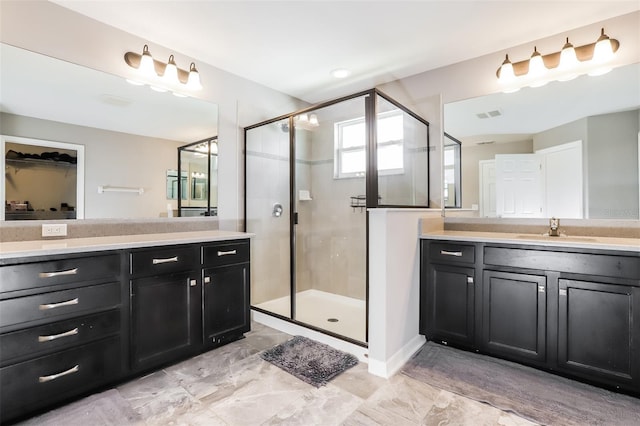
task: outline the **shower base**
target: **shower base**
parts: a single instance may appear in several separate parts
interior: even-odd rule
[[[366,302],[362,300],[312,289],[303,291],[296,294],[296,320],[303,323],[343,336],[362,342],[366,342]],[[287,317],[290,317],[290,297],[286,296],[254,305],[255,307]]]

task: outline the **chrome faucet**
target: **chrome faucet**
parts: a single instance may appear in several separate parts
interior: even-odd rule
[[[560,236],[559,225],[560,227],[560,221],[558,218],[552,217],[549,221],[549,231],[548,235],[556,237]]]

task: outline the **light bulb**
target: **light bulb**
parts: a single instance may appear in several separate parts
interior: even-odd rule
[[[298,116],[298,120],[299,122],[303,122],[305,123],[309,122],[309,119],[307,114],[305,113],[303,113]]]
[[[138,68],[139,70],[144,76],[151,77],[157,76],[155,69],[154,62],[153,58],[150,53],[147,45],[144,45],[142,54],[140,60],[140,64]]]
[[[191,62],[188,78],[186,85],[188,89],[195,90],[201,90],[202,86],[200,80],[199,74],[195,66],[195,63]]]
[[[165,83],[173,85],[179,83],[178,70],[174,60],[174,56],[170,54],[170,56],[163,75],[163,79]]]
[[[507,54],[506,57],[500,68],[499,79],[500,84],[510,84],[514,82],[516,77],[514,71],[512,63],[509,58]]]
[[[557,79],[560,81],[568,81],[573,79],[577,77],[577,75],[574,71],[579,64],[573,45],[570,43],[568,37],[564,46],[561,52],[559,65],[558,67],[561,72],[566,73]]]
[[[602,28],[600,37],[598,39],[595,45],[594,50],[592,61],[595,63],[603,63],[608,61],[612,59],[613,55],[613,47],[611,43],[610,39],[604,32],[604,28]]]
[[[548,81],[544,77],[547,71],[542,57],[538,51],[536,47],[534,47],[534,51],[529,61],[529,70],[527,75],[532,81],[529,87],[540,87],[545,85]]]
[[[309,123],[314,126],[318,126],[319,124],[319,122],[316,114],[310,114],[309,119]]]

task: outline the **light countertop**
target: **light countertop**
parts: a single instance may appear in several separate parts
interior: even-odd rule
[[[452,231],[442,230],[440,231],[429,232],[419,235],[423,239],[439,239],[457,241],[500,243],[546,246],[555,247],[568,247],[612,250],[640,252],[640,239],[636,238],[619,238],[592,236],[569,236],[551,237],[540,234],[507,233],[499,232],[457,231]]]
[[[13,258],[37,256],[66,254],[145,247],[218,241],[244,239],[251,237],[255,234],[239,232],[214,230],[210,231],[178,232],[113,236],[78,238],[38,240],[10,242],[0,242],[0,260]]]

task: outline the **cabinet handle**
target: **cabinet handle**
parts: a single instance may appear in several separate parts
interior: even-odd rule
[[[69,336],[76,335],[78,334],[78,328],[74,328],[74,329],[61,333],[55,335],[41,336],[38,337],[38,342],[46,342]]]
[[[211,282],[211,278],[209,276],[205,276],[207,277],[204,277],[204,283],[207,284]]]
[[[77,274],[78,268],[74,268],[67,270],[63,271],[49,272],[43,272],[39,273],[39,277],[42,278],[49,278],[59,276],[69,275],[73,275]]]
[[[441,250],[440,253],[442,255],[453,256],[458,257],[462,257],[463,253],[460,251],[451,251]]]
[[[75,373],[79,371],[79,365],[75,365],[75,366],[65,371],[55,374],[47,376],[40,376],[39,378],[39,382],[42,383],[48,382],[56,379],[60,377]]]
[[[160,259],[155,259],[157,258],[152,259],[152,262],[154,265],[159,264],[169,263],[174,262],[178,262],[178,256],[173,256],[175,257]]]
[[[473,284],[474,283],[474,279],[473,277],[469,277],[468,275],[467,279],[467,283],[469,284]]]
[[[65,306],[75,305],[79,303],[79,298],[75,298],[67,301],[57,303],[47,304],[43,304],[39,305],[39,310],[47,310]]]
[[[188,282],[191,287],[195,287],[197,284],[197,280],[193,279],[188,279]]]
[[[233,255],[237,254],[237,250],[231,250],[229,251],[219,251],[217,252],[218,256]]]

